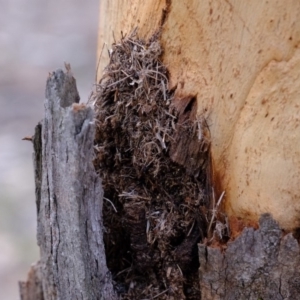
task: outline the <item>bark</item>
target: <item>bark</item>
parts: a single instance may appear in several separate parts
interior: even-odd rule
[[[262,299],[267,300],[300,299],[300,251],[298,242],[291,233],[284,236],[277,222],[273,220],[269,214],[264,214],[260,219],[260,228],[256,231],[252,228],[246,228],[241,235],[234,241],[228,243],[227,248],[223,254],[219,248],[208,247],[203,244],[199,245],[200,275],[200,283],[202,299],[208,300],[212,299],[245,300],[252,300]]]
[[[41,255],[40,261],[30,272],[27,282],[20,284],[21,300],[80,299],[117,299],[113,287],[110,273],[107,268],[103,240],[102,210],[103,192],[99,177],[95,172],[92,161],[94,154],[93,148],[95,128],[92,109],[83,104],[77,104],[79,97],[74,79],[68,67],[66,73],[59,70],[49,75],[46,88],[45,113],[44,120],[37,127],[33,140],[35,153],[34,157],[37,212],[38,222],[37,237]]]

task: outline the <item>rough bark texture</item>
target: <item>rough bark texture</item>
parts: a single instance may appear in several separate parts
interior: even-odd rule
[[[241,235],[234,241],[228,243],[227,248],[223,254],[219,248],[208,247],[203,244],[199,245],[200,273],[200,282],[202,299],[208,300],[212,299],[245,300],[256,300],[260,299],[267,300],[300,299],[300,249],[297,241],[290,233],[284,236],[276,221],[275,222],[269,214],[263,214],[259,222],[260,228],[256,231],[252,228],[246,228]]]
[[[226,1],[186,0],[182,1],[160,0],[147,1],[147,6],[143,0],[102,0],[100,9],[99,55],[105,41],[109,48],[115,36],[116,41],[120,40],[121,31],[128,33],[137,25],[141,37],[149,37],[162,23],[161,40],[164,51],[162,59],[170,72],[170,87],[177,86],[176,96],[196,95],[198,114],[204,114],[210,126],[216,193],[217,197],[226,189],[225,205],[227,214],[234,217],[238,216],[249,222],[257,222],[262,213],[270,212],[283,229],[290,230],[300,226],[299,210],[300,206],[299,196],[300,158],[298,151],[300,144],[299,126],[300,70],[300,2],[296,0],[279,1],[258,0],[248,1],[232,0]],[[99,74],[109,61],[103,50]]]
[[[116,299],[112,284],[110,273],[107,269],[102,234],[102,207],[103,193],[100,180],[96,174],[92,162],[94,154],[93,147],[95,129],[93,119],[93,109],[82,104],[76,104],[79,100],[76,83],[68,67],[66,73],[59,70],[49,75],[46,88],[45,115],[42,125],[37,126],[34,139],[35,161],[35,173],[38,221],[37,239],[41,254],[41,258],[37,268],[32,269],[27,282],[20,285],[22,300],[29,300],[42,299],[46,300],[69,299]],[[34,292],[34,286],[38,288]]]

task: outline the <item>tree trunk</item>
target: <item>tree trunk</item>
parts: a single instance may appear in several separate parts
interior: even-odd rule
[[[25,300],[76,299],[116,299],[112,284],[110,273],[107,269],[103,241],[102,210],[103,193],[100,180],[96,174],[92,162],[94,155],[93,147],[95,130],[92,108],[82,104],[78,104],[79,98],[75,81],[68,66],[66,74],[60,69],[49,75],[46,88],[45,116],[41,124],[37,126],[33,140],[35,153],[34,157],[38,226],[37,237],[41,255],[40,262],[31,268],[27,282],[20,283],[21,299]]]
[[[203,115],[208,119],[211,135],[211,147],[214,171],[214,185],[217,196],[226,190],[225,209],[230,218],[242,217],[246,224],[257,224],[261,213],[271,213],[284,230],[292,230],[300,226],[300,219],[298,215],[300,208],[299,196],[300,156],[296,149],[300,147],[299,116],[300,80],[298,75],[300,68],[300,2],[295,0],[279,1],[256,0],[252,1],[186,0],[181,1],[159,0],[142,1],[100,0],[100,17],[98,55],[106,42],[109,48],[114,40],[119,41],[122,33],[130,33],[137,25],[140,38],[148,38],[160,28],[161,32],[160,41],[163,47],[162,61],[168,67],[170,74],[170,88],[177,87],[175,94],[179,99],[189,95],[197,96],[198,115]],[[107,51],[103,51],[98,72],[99,78],[108,61]]]
[[[300,2],[293,0],[283,2],[262,0],[241,2],[237,0],[229,1],[183,1],[153,0],[145,2],[140,0],[128,1],[115,0],[111,1],[100,1],[100,23],[98,53],[100,61],[98,72],[99,79],[109,59],[102,50],[105,43],[110,47],[113,42],[118,42],[123,34],[128,34],[137,26],[140,38],[148,39],[159,30],[159,40],[163,48],[162,62],[169,68],[169,87],[175,90],[175,103],[192,96],[196,97],[198,116],[203,116],[208,120],[211,136],[211,153],[213,168],[212,184],[216,195],[226,192],[222,213],[228,215],[231,237],[227,244],[219,244],[213,240],[199,245],[201,299],[296,299],[300,298],[299,271],[300,252],[296,234],[300,225],[298,212],[300,208],[299,196],[300,154],[295,149],[300,148],[299,122],[300,72]]]
[[[113,41],[117,42],[137,26],[140,37],[148,39],[155,33],[164,51],[161,58],[169,71],[169,89],[174,91],[174,106],[190,113],[197,103],[197,116],[207,120],[210,131],[213,175],[210,188],[219,199],[218,204],[212,202],[208,229],[214,228],[214,234],[198,244],[199,282],[202,299],[300,299],[299,244],[299,183],[300,155],[295,149],[300,146],[300,137],[297,131],[299,125],[300,67],[300,2],[295,0],[279,1],[256,0],[242,3],[238,0],[226,1],[181,1],[159,0],[141,1],[101,0],[99,42],[98,53],[102,55],[99,66],[99,77],[109,58],[102,53],[104,42],[110,47]],[[37,126],[34,139],[36,195],[38,222],[38,241],[41,251],[41,260],[31,268],[26,282],[20,283],[21,299],[118,299],[107,267],[103,242],[102,208],[103,192],[92,163],[93,158],[94,128],[92,108],[76,104],[79,99],[74,79],[68,67],[66,73],[59,70],[50,75],[46,87],[45,117],[41,125]],[[152,298],[171,299],[180,294],[180,299],[191,299],[184,277],[189,272],[178,262],[168,266],[168,262],[158,260],[168,277],[172,277],[175,270],[182,281],[169,287],[165,281],[154,291],[149,292]],[[138,214],[130,226],[142,237],[153,229],[145,213]],[[187,253],[191,255],[188,240],[175,241],[172,249],[161,250],[173,252],[180,262]],[[141,266],[146,257],[151,268],[151,252],[143,253],[150,247],[147,239],[136,249]],[[183,159],[191,163],[188,153],[176,152],[176,145],[171,160]],[[224,241],[220,215],[223,222],[228,217],[227,227],[231,237]],[[118,90],[112,90],[106,95],[118,107]],[[133,201],[127,208],[134,216],[140,203]],[[130,87],[139,84],[133,75],[125,72],[126,78],[131,80]],[[183,142],[177,133],[176,144],[182,151]],[[113,64],[110,69],[112,76],[121,68]],[[139,47],[148,53],[154,50],[141,43]],[[117,293],[121,294],[125,287],[119,284]],[[192,244],[200,238],[191,234]],[[135,51],[134,41],[130,41],[131,51]],[[136,282],[128,283],[130,289],[134,289]],[[226,192],[224,205],[219,206],[223,196]],[[114,88],[120,81],[107,84]],[[129,49],[126,43],[124,50],[127,56]],[[117,221],[122,230],[123,219]],[[147,282],[140,283],[149,289]],[[188,235],[193,231],[194,222]],[[164,227],[162,223],[156,229]],[[116,276],[126,271],[122,270]]]

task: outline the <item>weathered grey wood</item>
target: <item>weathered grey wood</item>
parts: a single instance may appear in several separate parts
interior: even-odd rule
[[[199,245],[200,273],[200,282],[202,298],[206,300],[213,299],[243,300],[256,299],[271,300],[292,299],[290,300],[300,299],[300,252],[298,241],[290,234],[283,236],[282,232],[278,225],[269,214],[263,214],[260,220],[260,227],[257,231],[252,228],[246,228],[241,235],[234,241],[228,243],[228,247],[223,254],[219,249],[208,247],[203,244]]]
[[[71,299],[117,299],[112,283],[111,275],[107,268],[102,233],[102,208],[103,192],[100,180],[96,174],[92,162],[94,153],[93,147],[95,128],[92,109],[83,104],[76,104],[79,100],[76,83],[68,66],[66,73],[61,70],[51,73],[47,81],[45,107],[45,116],[42,122],[42,132],[38,126],[33,140],[35,152],[35,173],[38,220],[37,237],[41,255],[39,269],[44,300]],[[20,287],[22,291],[26,290],[26,284],[21,282]],[[21,298],[28,300],[33,300],[37,298]]]

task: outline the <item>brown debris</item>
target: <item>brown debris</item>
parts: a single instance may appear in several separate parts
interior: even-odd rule
[[[196,244],[203,240],[206,234],[208,222],[204,213],[208,205],[205,194],[206,175],[205,171],[206,165],[205,160],[209,151],[209,139],[204,120],[197,120],[191,112],[196,104],[195,98],[189,98],[187,105],[182,111],[175,109],[173,93],[168,90],[168,73],[166,67],[159,60],[162,51],[156,35],[148,41],[140,40],[135,31],[114,45],[110,53],[110,62],[92,97],[95,106],[97,130],[95,140],[96,157],[95,167],[103,182],[104,196],[103,218],[106,230],[104,234],[107,262],[116,283],[116,288],[123,299],[200,299],[198,272],[199,264]]]
[[[170,156],[173,161],[183,165],[188,173],[196,175],[200,172],[207,169],[209,162],[208,156],[210,144],[210,134],[208,126],[204,117],[197,116],[197,101],[195,96],[186,96],[186,97],[175,99],[173,105],[178,112],[178,119],[176,127],[176,133],[170,151]]]

